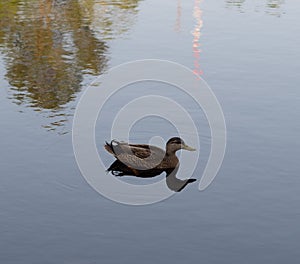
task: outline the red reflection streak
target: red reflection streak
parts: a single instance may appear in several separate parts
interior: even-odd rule
[[[193,17],[195,18],[196,23],[193,31],[192,32],[193,38],[193,46],[194,66],[194,70],[193,70],[195,74],[202,75],[203,73],[203,71],[201,69],[200,60],[201,56],[200,55],[201,51],[200,46],[201,28],[203,27],[202,12],[201,8],[200,10],[200,5],[202,1],[203,0],[195,0],[194,5],[193,13]]]
[[[175,26],[175,30],[176,32],[180,32],[181,30],[181,0],[178,0],[177,5],[177,13]]]

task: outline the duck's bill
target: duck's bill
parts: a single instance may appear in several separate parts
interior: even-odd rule
[[[191,147],[187,145],[183,145],[182,148],[182,149],[190,151],[196,151],[196,149]]]

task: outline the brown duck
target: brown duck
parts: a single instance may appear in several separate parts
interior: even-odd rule
[[[165,171],[168,173],[168,171],[172,171],[179,165],[179,161],[175,153],[179,150],[182,149],[190,151],[195,151],[195,149],[186,145],[182,139],[178,137],[172,137],[166,144],[166,151],[160,148],[155,146],[143,144],[131,144],[114,140],[104,145],[105,149],[117,159],[117,161],[111,165],[108,171],[116,172],[118,171],[122,173],[117,176],[128,175],[133,175],[143,177],[152,177],[157,175]]]

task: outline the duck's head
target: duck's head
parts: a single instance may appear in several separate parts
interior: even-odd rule
[[[177,137],[172,137],[174,138],[169,139],[167,143],[166,144],[166,150],[167,154],[175,153],[178,150],[182,149],[190,151],[194,151],[197,150],[193,148],[185,144],[185,143],[181,138]]]

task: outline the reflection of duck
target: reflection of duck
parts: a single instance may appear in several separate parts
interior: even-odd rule
[[[196,179],[190,178],[192,179],[187,179],[183,180],[176,178],[176,175],[179,167],[176,167],[174,170],[170,171],[171,170],[166,171],[167,175],[166,176],[166,183],[169,189],[173,191],[179,192],[183,190],[188,184],[196,181]]]
[[[111,171],[113,175],[117,176],[130,175],[143,178],[155,177],[163,172],[167,173],[166,181],[169,188],[174,191],[180,191],[189,183],[196,181],[196,179],[181,180],[175,177],[179,166],[179,160],[175,154],[177,150],[183,149],[191,151],[195,151],[196,150],[186,145],[183,140],[177,137],[174,137],[169,140],[166,145],[166,151],[163,150],[155,146],[142,144],[130,144],[113,140],[110,144],[106,142],[105,148],[110,154],[114,155],[117,160],[109,167],[107,171]]]
[[[176,174],[178,170],[178,167],[167,169],[156,169],[156,168],[144,170],[139,170],[133,169],[127,166],[118,160],[115,160],[110,166],[107,170],[107,171],[112,173],[115,176],[125,176],[123,175],[133,176],[141,178],[149,178],[157,176],[164,172],[166,172],[166,183],[168,188],[173,191],[179,192],[183,190],[188,184],[196,181],[196,179],[187,179],[183,180],[176,178]]]

